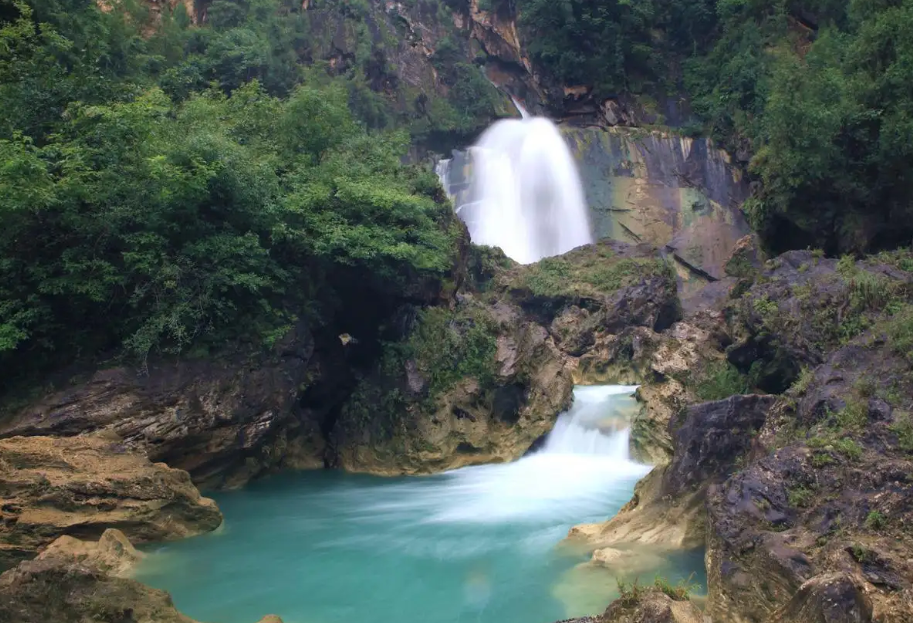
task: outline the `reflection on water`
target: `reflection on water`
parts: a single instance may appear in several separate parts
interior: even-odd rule
[[[630,387],[588,387],[575,390],[575,406],[560,418],[541,451],[514,463],[471,467],[431,477],[386,479],[328,471],[283,475],[254,484],[243,490],[214,495],[227,518],[223,529],[215,533],[155,548],[140,570],[139,579],[172,592],[179,609],[197,620],[224,623],[253,623],[266,613],[279,614],[288,623],[437,623],[466,621],[477,623],[542,623],[601,611],[617,592],[613,574],[584,563],[588,556],[554,548],[573,524],[604,520],[629,500],[635,482],[649,470],[627,458],[628,433],[625,422],[634,406]],[[702,559],[699,554],[659,560],[656,569],[672,581],[697,571],[696,581],[703,583]]]

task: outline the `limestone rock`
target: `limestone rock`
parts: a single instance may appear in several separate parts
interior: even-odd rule
[[[81,564],[59,557],[45,557],[37,560],[26,561],[0,575],[0,621],[7,623],[121,623],[128,621],[135,623],[197,623],[176,610],[168,593],[148,587],[131,579],[114,577],[95,567]]]
[[[544,327],[530,320],[517,306],[501,301],[492,304],[466,293],[452,311],[428,310],[406,341],[408,348],[420,349],[422,362],[411,358],[394,367],[381,365],[372,376],[365,378],[336,421],[333,436],[339,466],[349,470],[389,475],[429,473],[475,464],[516,460],[551,428],[557,415],[570,405],[572,382],[565,359]],[[453,344],[454,356],[463,359],[475,358],[471,376],[449,376],[446,370],[460,363],[440,356],[440,348],[443,343]],[[447,377],[447,382],[416,382],[416,378],[437,379]]]
[[[629,548],[633,546],[649,546],[658,552],[676,550],[687,550],[699,547],[704,543],[706,527],[706,514],[702,497],[696,494],[685,494],[675,499],[663,493],[663,475],[668,466],[659,466],[636,484],[634,498],[613,517],[604,523],[578,525],[570,529],[566,540],[568,544],[581,546],[594,550],[602,548]]]
[[[39,554],[38,559],[53,558],[63,558],[72,560],[74,564],[79,564],[96,568],[111,575],[122,576],[129,574],[142,559],[144,555],[135,548],[121,531],[116,529],[106,529],[97,542],[79,540],[65,535],[54,541]]]
[[[190,472],[195,482],[210,486],[236,486],[252,477],[292,462],[291,467],[322,467],[324,446],[318,423],[297,413],[296,399],[307,375],[315,345],[305,327],[299,327],[282,341],[272,354],[250,358],[242,355],[174,363],[152,362],[147,376],[123,367],[97,371],[88,381],[48,396],[0,426],[0,438],[21,435],[45,435],[66,436],[101,430],[112,431],[122,438],[125,447],[145,452],[153,462],[161,462]]]
[[[33,555],[62,535],[93,539],[101,538],[107,528],[118,528],[136,543],[182,538],[212,530],[221,525],[222,517],[213,500],[201,497],[187,472],[151,462],[142,455],[129,451],[119,440],[103,435],[82,435],[62,438],[38,437],[17,437],[0,440],[0,567]]]

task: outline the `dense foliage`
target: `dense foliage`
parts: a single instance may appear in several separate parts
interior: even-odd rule
[[[1,10],[0,49],[0,218],[0,369],[7,383],[16,375],[86,357],[127,354],[142,361],[151,353],[203,349],[233,339],[270,343],[297,321],[328,324],[339,314],[382,312],[387,298],[414,298],[442,283],[452,269],[459,230],[431,171],[402,165],[410,137],[403,131],[372,132],[351,110],[352,75],[333,77],[318,70],[306,72],[293,55],[303,16],[268,0],[248,4],[218,1],[211,8],[210,18],[225,29],[182,28],[181,18],[151,17],[140,8],[115,4],[105,13],[88,0],[33,0]],[[154,18],[161,20],[153,33],[143,31]]]
[[[830,252],[859,251],[907,244],[913,235],[913,161],[911,157],[913,118],[913,0],[675,0],[671,2],[612,0],[515,0],[531,56],[566,84],[590,84],[597,98],[630,93],[646,104],[658,99],[687,96],[704,129],[734,152],[753,153],[749,171],[762,183],[747,207],[751,218],[774,250],[817,245]]]

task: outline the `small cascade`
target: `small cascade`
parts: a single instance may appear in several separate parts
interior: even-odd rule
[[[627,446],[629,420],[638,407],[631,386],[575,387],[573,407],[559,419],[540,450],[512,463],[475,466],[427,477],[380,478],[331,470],[285,474],[259,481],[239,491],[215,493],[226,519],[225,530],[157,547],[147,557],[138,572],[141,580],[172,592],[177,605],[195,619],[247,623],[274,609],[286,620],[343,623],[354,621],[396,621],[400,623],[502,623],[506,621],[547,622],[595,613],[616,597],[615,582],[602,573],[598,584],[590,583],[586,596],[561,594],[581,559],[555,547],[576,523],[604,521],[630,499],[635,483],[651,468],[629,461]],[[660,570],[673,583],[695,571],[702,582],[703,557]]]
[[[599,455],[621,461],[629,461],[629,446],[630,396],[638,386],[590,386],[575,389],[575,403],[571,410],[559,417],[541,452],[553,454]]]
[[[500,247],[506,255],[521,263],[531,263],[546,257],[557,255],[593,241],[585,198],[574,159],[558,127],[546,118],[529,116],[520,103],[514,101],[523,118],[498,121],[487,130],[470,150],[471,168],[469,187],[456,208],[458,215],[467,224],[473,243]],[[446,188],[450,189],[450,181],[443,178],[451,163],[446,163],[437,170]]]

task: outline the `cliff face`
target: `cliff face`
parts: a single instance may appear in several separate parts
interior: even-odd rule
[[[705,284],[725,277],[724,264],[732,254],[738,240],[751,231],[740,208],[748,194],[748,185],[725,151],[715,148],[712,141],[632,128],[564,127],[563,132],[577,162],[589,207],[595,236],[630,243],[648,243],[663,250],[675,259],[685,297]],[[457,206],[466,201],[472,169],[471,153],[456,151],[451,159],[439,163],[439,173],[446,188]]]

